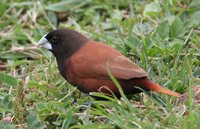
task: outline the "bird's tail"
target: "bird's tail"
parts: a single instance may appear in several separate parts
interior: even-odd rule
[[[143,86],[146,86],[144,88],[148,90],[153,91],[160,93],[167,94],[172,96],[181,97],[181,94],[178,93],[165,88],[164,87],[157,84],[146,78],[143,82]]]

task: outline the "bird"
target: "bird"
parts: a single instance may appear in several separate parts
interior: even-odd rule
[[[44,35],[38,42],[35,46],[45,48],[52,52],[56,59],[57,64],[59,72],[63,78],[71,84],[77,87],[77,89],[86,94],[89,94],[93,92],[99,92],[108,95],[114,95],[118,97],[121,97],[119,90],[108,74],[108,70],[110,70],[111,74],[117,79],[125,95],[129,95],[139,93],[143,91],[154,91],[154,92],[166,94],[171,96],[180,97],[181,94],[168,89],[152,81],[147,77],[147,73],[140,67],[131,60],[125,56],[117,50],[112,47],[100,42],[95,41],[88,38],[82,34],[74,30],[70,29],[56,29]]]

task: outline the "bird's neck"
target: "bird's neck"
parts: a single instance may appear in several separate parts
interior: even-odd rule
[[[66,68],[67,67],[65,63],[65,59],[59,59],[61,58],[57,59],[56,57],[58,68],[60,73],[64,79],[68,79],[67,78],[65,74]]]
[[[69,42],[68,46],[67,46],[63,49],[67,48],[68,49],[64,51],[67,52],[65,54],[65,58],[69,58],[70,56],[76,52],[82,47],[89,42],[89,39],[83,36],[78,38],[73,38],[71,42]]]

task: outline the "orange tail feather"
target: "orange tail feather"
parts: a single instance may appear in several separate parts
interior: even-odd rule
[[[165,88],[155,83],[148,79],[147,78],[144,82],[144,84],[145,88],[151,91],[159,92],[160,93],[167,94],[172,96],[181,97],[181,94],[178,93]]]

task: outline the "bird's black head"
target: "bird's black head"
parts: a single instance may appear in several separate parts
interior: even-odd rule
[[[42,37],[40,41],[38,42],[38,46],[41,45],[43,45],[43,47],[49,49],[54,55],[58,60],[61,59],[69,57],[69,56],[75,52],[83,45],[90,40],[84,36],[76,31],[68,29],[58,29],[53,31],[52,31]]]

